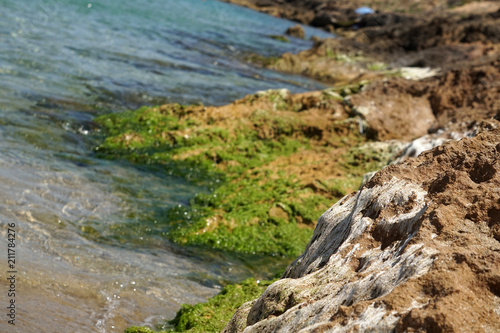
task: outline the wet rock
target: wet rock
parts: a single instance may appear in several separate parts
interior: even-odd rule
[[[270,38],[283,42],[287,43],[291,41],[285,36],[281,35],[269,35]]]
[[[296,26],[291,27],[286,30],[285,34],[290,36],[293,37],[303,39],[305,38],[305,32],[302,26],[298,25],[294,25]]]
[[[286,72],[301,73],[305,71],[306,67],[302,60],[297,55],[290,53],[284,53],[281,58],[279,62],[274,65],[274,67],[278,70],[280,70]]]
[[[288,267],[280,280],[269,286],[260,298],[241,307],[223,332],[324,332],[351,332],[355,331],[402,332],[424,331],[429,332],[494,332],[500,330],[500,168],[500,122],[492,120],[479,126],[474,137],[446,143],[400,165],[387,167],[378,173],[359,191],[346,196],[322,215],[319,220],[313,236],[304,253]]]

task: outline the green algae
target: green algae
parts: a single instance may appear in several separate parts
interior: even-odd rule
[[[258,281],[251,277],[239,284],[227,285],[219,294],[208,300],[208,302],[194,305],[183,305],[174,319],[169,323],[175,326],[173,332],[220,332],[231,318],[235,311],[244,303],[258,298],[271,283],[275,281]]]
[[[387,163],[389,157],[367,143],[366,137],[359,133],[359,118],[348,118],[343,120],[311,122],[306,109],[296,107],[291,97],[285,91],[278,90],[255,93],[225,108],[210,108],[172,104],[101,116],[94,120],[104,134],[103,143],[96,148],[96,154],[104,158],[123,159],[173,175],[180,176],[206,188],[190,200],[189,205],[179,205],[168,210],[164,215],[161,235],[178,244],[202,247],[244,256],[276,256],[295,257],[301,253],[310,239],[316,222],[320,215],[340,198],[360,185],[364,172],[380,169]],[[174,327],[160,332],[213,332],[221,330],[241,304],[259,296],[272,281],[258,283],[253,278],[238,284],[226,286],[221,292],[206,303],[194,305],[183,305],[170,325]],[[322,91],[321,100],[337,103],[346,96],[359,91],[363,84]],[[334,161],[338,176],[320,175],[311,182],[302,178],[300,167],[321,171],[325,160]],[[146,327],[130,327],[126,333],[150,333],[155,331]],[[321,156],[311,162],[303,162],[301,158],[294,160],[291,156],[307,156],[311,154]],[[89,225],[81,231],[92,237],[99,237]],[[299,166],[297,174],[290,170],[289,166]],[[324,102],[327,114],[329,104]]]
[[[167,235],[175,243],[206,246],[217,249],[243,253],[258,253],[290,256],[300,254],[311,235],[311,230],[299,229],[294,221],[282,221],[268,217],[268,212],[274,203],[289,200],[289,191],[297,187],[292,179],[283,177],[270,182],[259,184],[266,175],[259,173],[258,168],[280,156],[292,153],[307,143],[289,136],[296,130],[297,123],[277,118],[258,110],[249,117],[253,128],[261,128],[263,121],[270,125],[266,136],[255,129],[249,130],[242,127],[229,139],[229,131],[216,127],[195,127],[200,123],[186,115],[193,111],[193,107],[170,105],[162,109],[142,108],[136,111],[103,116],[95,119],[108,136],[96,150],[100,155],[110,158],[124,158],[137,163],[156,163],[164,166],[169,173],[181,176],[198,183],[207,185],[212,190],[208,193],[200,193],[192,199],[189,206],[176,207],[169,212],[167,218],[172,228]],[[222,215],[223,224],[211,230],[204,230],[208,220],[217,214]],[[255,172],[247,178],[240,176],[250,170]],[[218,166],[229,163],[223,171]],[[270,96],[272,103],[276,102],[276,96]],[[180,133],[187,129],[194,129],[188,133]]]
[[[154,333],[159,332],[157,333],[168,332],[166,331],[155,331],[152,329],[148,327],[142,327],[132,326],[124,331],[124,333]]]
[[[280,59],[280,57],[272,56],[268,57],[256,54],[252,54],[245,57],[245,61],[246,61],[255,65],[257,65],[265,67],[269,67],[275,65]]]
[[[368,144],[353,147],[344,154],[344,160],[343,167],[347,170],[361,170],[365,173],[369,172],[378,171],[387,165],[398,151],[398,144],[384,144],[376,145],[368,143]]]
[[[183,304],[173,320],[168,322],[168,328],[161,327],[159,332],[147,327],[129,327],[124,333],[150,333],[185,332],[195,333],[202,332],[220,332],[231,318],[236,310],[244,303],[258,298],[270,284],[278,279],[260,281],[253,278],[249,278],[240,283],[228,285],[221,290],[220,293],[211,298],[205,303],[199,303],[195,305]]]
[[[367,80],[361,80],[361,81],[353,83],[340,85],[335,87],[329,88],[322,91],[323,95],[327,98],[332,98],[337,99],[342,98],[339,100],[343,101],[345,97],[361,92],[364,87],[368,85],[371,82]]]
[[[349,119],[322,124],[311,123],[305,110],[296,111],[287,90],[271,90],[250,95],[227,107],[211,108],[173,104],[156,107],[145,107],[135,111],[99,116],[95,121],[105,135],[102,144],[96,148],[96,153],[104,158],[125,159],[137,164],[153,166],[169,175],[180,176],[206,189],[190,200],[189,205],[180,205],[168,210],[164,217],[162,235],[177,244],[204,247],[237,254],[250,254],[295,257],[302,252],[310,238],[316,221],[322,213],[349,191],[358,187],[368,166],[363,161],[374,157],[352,150],[367,140],[358,132],[357,121]],[[305,184],[300,175],[282,170],[286,163],[272,165],[280,159],[306,151],[328,152],[330,148],[347,148],[348,153],[338,157],[337,166],[346,177],[317,180],[312,184]],[[321,97],[328,101],[332,92],[344,95],[360,89],[360,84],[346,90],[324,91]],[[92,230],[84,230],[92,236]]]
[[[281,41],[282,42],[289,43],[290,41],[291,40],[287,37],[282,35],[269,35],[269,37],[275,40]]]

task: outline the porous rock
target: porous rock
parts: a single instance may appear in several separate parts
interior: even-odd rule
[[[473,137],[446,143],[400,165],[392,165],[379,172],[358,191],[343,198],[320,217],[313,236],[304,253],[287,268],[281,279],[269,286],[260,298],[241,307],[226,327],[224,332],[496,332],[500,331],[500,123],[492,120],[479,127]]]
[[[422,92],[418,91],[412,92],[409,87],[412,83],[401,80],[394,80],[375,84],[368,86],[363,92],[351,96],[350,101],[355,111],[365,119],[371,129],[379,140],[399,139],[402,140],[412,140],[426,134],[436,120],[428,98]]]

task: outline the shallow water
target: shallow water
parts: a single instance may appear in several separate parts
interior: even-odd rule
[[[301,91],[322,88],[318,83],[300,77],[281,74],[254,67],[243,60],[249,54],[276,55],[308,48],[312,42],[292,39],[291,43],[282,43],[267,37],[272,34],[280,34],[295,23],[256,13],[243,8],[208,0],[167,0],[75,2],[62,0],[32,2],[27,0],[10,1],[0,0],[0,233],[0,249],[5,253],[0,263],[1,292],[0,301],[5,309],[11,297],[7,296],[7,253],[8,223],[16,223],[16,327],[9,325],[5,314],[0,321],[0,332],[120,332],[129,325],[154,324],[173,317],[182,303],[200,302],[211,296],[225,283],[238,280],[257,273],[253,267],[270,267],[274,264],[263,258],[260,262],[226,257],[194,249],[177,248],[163,238],[169,227],[164,217],[170,206],[186,204],[195,193],[206,190],[163,172],[142,169],[121,161],[107,161],[94,158],[91,153],[99,138],[89,125],[95,115],[166,102],[224,104],[257,90],[280,88]],[[306,28],[306,34],[325,37],[326,33]]]

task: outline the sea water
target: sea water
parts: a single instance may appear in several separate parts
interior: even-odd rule
[[[18,0],[14,1],[0,0],[0,253],[0,309],[0,332],[120,332],[132,325],[155,325],[173,317],[181,304],[201,302],[213,295],[226,283],[257,274],[250,263],[201,250],[179,248],[170,243],[162,236],[169,227],[164,215],[173,205],[186,205],[196,193],[205,190],[178,178],[118,161],[101,160],[92,156],[93,147],[99,143],[99,137],[92,131],[91,120],[99,114],[170,102],[220,105],[259,90],[283,87],[295,92],[323,88],[320,84],[302,77],[281,74],[254,66],[244,60],[250,55],[276,56],[285,52],[296,52],[313,46],[311,41],[291,38],[290,44],[275,40],[269,35],[279,35],[295,23],[254,12],[244,8],[210,0],[124,0],[120,1]],[[9,309],[12,299],[15,303],[15,326],[9,323]],[[306,27],[306,36],[327,37],[326,33]],[[11,275],[15,275],[15,295],[9,292]],[[15,263],[12,270],[8,260],[9,245]]]

